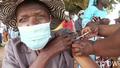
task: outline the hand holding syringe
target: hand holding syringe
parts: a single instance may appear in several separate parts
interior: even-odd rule
[[[90,33],[91,32],[87,32],[82,35],[76,38],[76,40],[77,40],[84,37],[86,35]]]

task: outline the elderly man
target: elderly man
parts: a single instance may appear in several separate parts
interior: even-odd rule
[[[73,68],[73,60],[68,50],[69,46],[67,46],[72,44],[70,37],[64,37],[60,36],[53,38],[51,34],[50,28],[50,24],[52,20],[51,17],[51,12],[46,4],[41,1],[37,0],[26,0],[22,2],[17,6],[17,7],[13,13],[15,13],[16,20],[17,26],[19,30],[20,34],[20,38],[17,38],[9,41],[8,45],[6,45],[5,50],[6,51],[5,58],[4,57],[2,68],[38,68]]]

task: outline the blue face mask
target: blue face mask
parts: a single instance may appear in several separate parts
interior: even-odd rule
[[[20,34],[21,41],[25,43],[27,47],[33,50],[38,50],[44,48],[45,46],[48,42],[51,37],[50,27],[50,23],[43,23],[45,24],[41,24],[30,26],[22,27],[18,27]]]

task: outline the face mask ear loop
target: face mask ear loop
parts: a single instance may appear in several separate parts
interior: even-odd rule
[[[51,14],[49,17],[49,22],[51,23],[53,19]]]

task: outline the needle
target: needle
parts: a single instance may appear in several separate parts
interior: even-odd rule
[[[76,38],[76,40],[77,40],[83,37],[89,33],[91,32],[87,32],[82,35]]]

